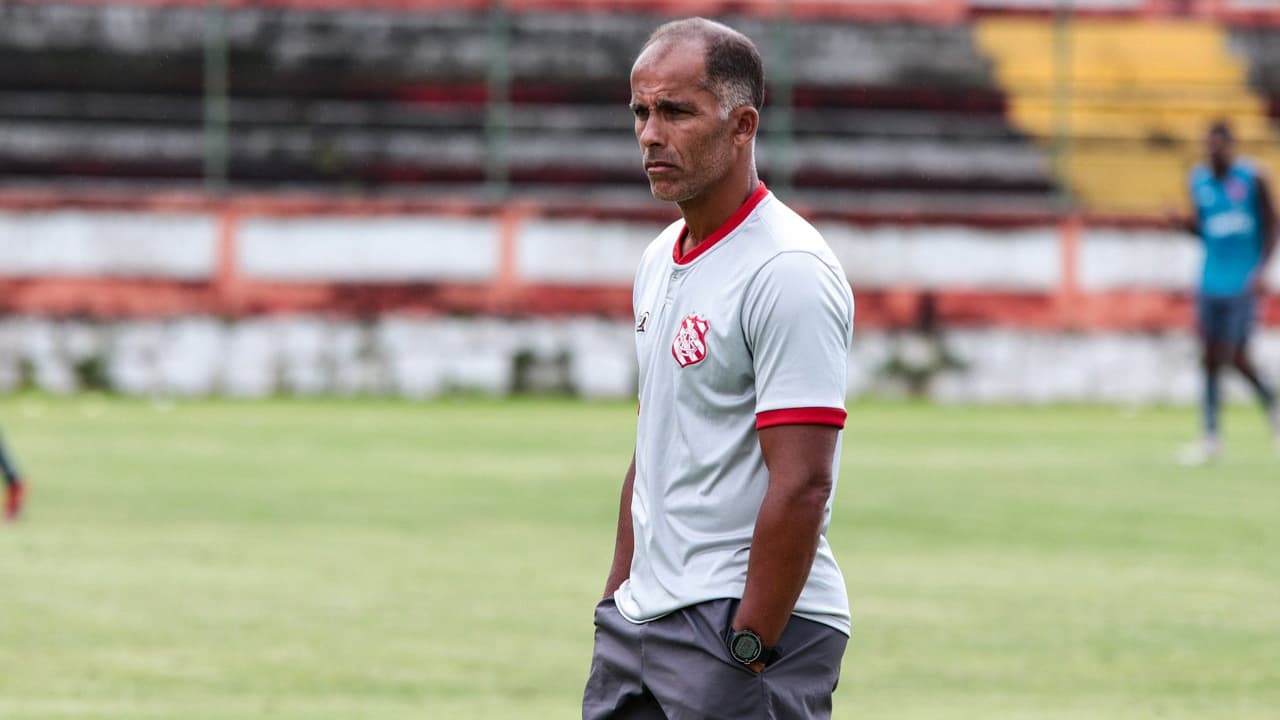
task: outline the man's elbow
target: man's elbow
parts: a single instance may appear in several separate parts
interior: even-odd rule
[[[791,488],[791,504],[802,510],[822,512],[825,508],[833,490],[833,474],[829,471],[814,471],[805,473],[796,477],[794,481],[788,484]]]

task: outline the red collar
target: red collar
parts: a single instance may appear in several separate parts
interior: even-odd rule
[[[716,231],[686,254],[681,255],[681,246],[688,232],[687,224],[682,228],[676,239],[673,251],[673,259],[676,264],[683,265],[688,264],[709,250],[716,244],[742,224],[761,201],[769,194],[764,182],[760,182],[757,187],[741,206]]]

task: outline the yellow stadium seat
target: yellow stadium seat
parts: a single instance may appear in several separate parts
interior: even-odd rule
[[[1264,102],[1248,88],[1246,61],[1230,52],[1225,30],[1209,22],[1166,20],[1074,19],[1068,26],[1068,68],[1059,63],[1053,21],[1040,18],[991,17],[977,22],[976,42],[994,63],[996,78],[1008,95],[1010,120],[1051,152],[1056,138],[1065,137],[1067,151],[1059,174],[1085,211],[1153,214],[1174,203],[1183,204],[1186,171],[1201,157],[1201,143],[1209,123],[1219,119],[1231,120],[1243,152],[1274,173],[1280,170],[1280,140],[1269,125]]]

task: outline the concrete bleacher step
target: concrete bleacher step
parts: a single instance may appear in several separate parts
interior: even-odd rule
[[[364,100],[282,97],[278,98],[236,97],[230,99],[229,117],[233,131],[284,126],[314,130],[337,129],[409,129],[427,131],[482,130],[486,124],[486,108],[462,103],[426,103],[397,100]],[[0,119],[60,123],[69,122],[122,123],[198,126],[203,121],[203,99],[197,95],[138,93],[0,91]],[[848,109],[800,106],[792,110],[791,125],[797,134],[840,136],[1019,141],[1023,139],[1001,116],[983,112],[972,114],[928,109]],[[532,131],[631,134],[634,120],[624,104],[524,104],[509,117],[508,127],[514,131]]]
[[[1009,95],[1011,120],[1047,147],[1064,128],[1070,139],[1065,180],[1084,208],[1097,211],[1151,213],[1184,201],[1186,171],[1202,156],[1201,141],[1210,122],[1231,119],[1245,151],[1264,165],[1280,171],[1280,138],[1268,122],[1266,104],[1248,87],[1248,60],[1232,52],[1225,30],[1214,24],[1201,22],[1106,19],[1076,19],[1070,26],[1070,66],[1063,72],[1055,56],[1054,26],[1047,19],[994,17],[980,20],[976,36],[981,47],[995,60],[996,76]],[[1070,84],[1065,98],[1068,110],[1063,112],[1057,84],[1065,78]]]
[[[488,151],[482,130],[419,132],[407,129],[330,129],[287,126],[268,126],[240,130],[231,137],[230,160],[240,177],[285,180],[344,178],[372,183],[421,182],[480,179]],[[836,187],[953,188],[968,185],[978,188],[1046,188],[1051,174],[1043,156],[1028,144],[1000,139],[967,138],[963,143],[944,136],[848,137],[808,134],[796,138],[790,153],[798,181]],[[0,160],[10,168],[23,167],[32,175],[55,175],[69,168],[85,174],[84,162],[100,163],[101,172],[142,177],[198,176],[203,158],[200,127],[115,123],[0,121]],[[630,133],[598,134],[515,130],[510,133],[509,170],[514,180],[568,184],[643,181],[638,152]],[[762,171],[775,170],[773,150],[765,141],[759,151]]]
[[[427,82],[484,83],[493,54],[489,18],[485,12],[405,3],[405,7],[309,8],[264,4],[235,4],[227,25],[229,60],[239,85],[266,93],[284,81],[296,86],[345,86],[360,96],[372,88],[388,89]],[[113,89],[181,89],[199,81],[205,35],[205,7],[186,3],[86,3],[73,0],[10,0],[0,4],[0,53],[13,60],[0,66],[0,81],[22,82],[24,75],[38,87],[84,87],[83,82],[112,83]],[[770,68],[789,63],[800,84],[991,88],[989,63],[973,46],[968,28],[897,22],[867,23],[797,21],[789,45],[800,52],[786,52],[772,23],[759,17],[733,16],[723,18],[758,42]],[[549,80],[568,84],[601,83],[623,87],[636,53],[650,32],[670,16],[640,12],[605,13],[540,11],[511,13],[507,50],[513,82]],[[113,59],[78,71],[66,63],[24,62],[55,54],[69,58],[83,52]]]

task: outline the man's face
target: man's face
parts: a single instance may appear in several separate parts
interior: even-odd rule
[[[1207,153],[1211,163],[1218,168],[1226,168],[1231,164],[1233,145],[1232,139],[1224,133],[1212,132],[1208,136],[1206,142]]]
[[[706,87],[704,49],[699,42],[658,42],[645,50],[636,61],[631,74],[632,106],[636,136],[642,149],[644,165],[655,199],[682,203],[697,197],[723,178],[731,168],[735,153],[731,118],[722,117],[719,99]]]

